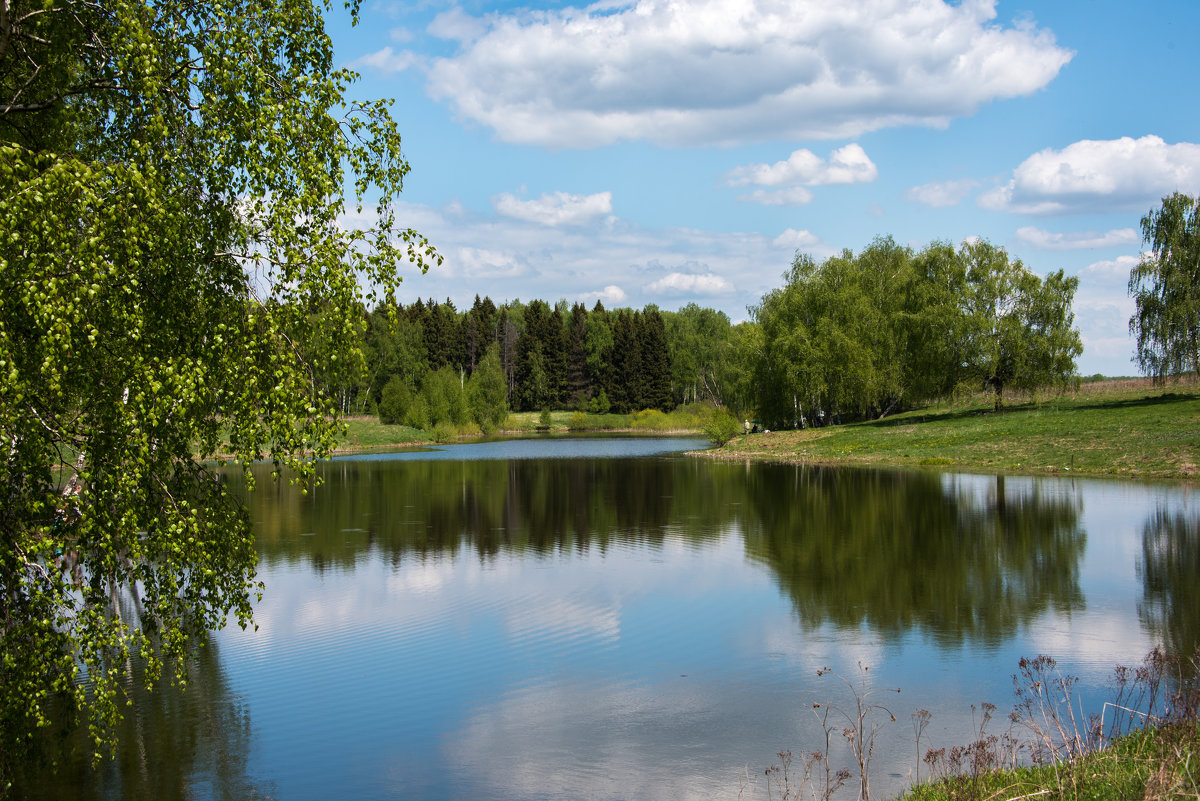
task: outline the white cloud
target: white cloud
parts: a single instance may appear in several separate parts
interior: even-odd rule
[[[820,239],[806,230],[797,230],[792,228],[788,228],[771,242],[775,247],[797,249],[808,248],[820,244]]]
[[[618,305],[624,302],[627,297],[626,293],[618,286],[612,284],[597,292],[586,292],[579,295],[580,300],[592,302],[599,300],[605,305],[610,307]]]
[[[766,190],[760,189],[748,194],[739,195],[737,200],[743,202],[750,202],[770,206],[797,206],[809,204],[814,198],[813,192],[803,187],[793,187],[788,189],[776,190]]]
[[[494,278],[515,277],[528,274],[531,270],[527,260],[510,253],[485,248],[467,247],[455,248],[453,262],[458,268],[458,275],[467,278]]]
[[[433,19],[427,29],[430,34],[439,38],[467,43],[472,42],[486,33],[488,25],[484,20],[472,17],[464,12],[459,7],[455,7],[439,14]]]
[[[1141,240],[1138,234],[1133,228],[1114,229],[1104,233],[1096,232],[1054,233],[1031,226],[1025,226],[1016,230],[1017,238],[1037,248],[1044,250],[1063,251],[1135,245]]]
[[[539,199],[524,201],[509,193],[504,193],[493,198],[493,205],[498,214],[547,226],[574,225],[586,223],[612,213],[612,192],[604,192],[588,195],[575,195],[559,191],[552,194],[543,194]]]
[[[1125,137],[1114,140],[1080,140],[1059,151],[1048,148],[1029,157],[1014,170],[1012,180],[980,196],[979,205],[986,209],[1026,214],[1055,214],[1142,209],[1175,191],[1194,193],[1200,190],[1200,144],[1184,142],[1172,145],[1156,136],[1145,136],[1139,139]]]
[[[688,295],[717,295],[729,293],[733,290],[733,285],[723,277],[712,273],[704,274],[692,274],[677,272],[673,272],[645,287],[653,293],[676,293]]]
[[[754,232],[724,232],[687,228],[644,228],[612,216],[593,226],[541,226],[501,215],[490,210],[476,211],[456,200],[440,207],[398,201],[395,208],[402,224],[423,232],[444,257],[444,263],[423,275],[408,266],[397,296],[407,304],[419,297],[450,298],[460,308],[470,307],[475,294],[490,296],[497,304],[516,299],[577,300],[590,304],[599,299],[608,307],[630,306],[638,309],[652,302],[669,311],[690,300],[721,310],[735,322],[746,319],[746,309],[779,284],[779,277],[789,264],[792,246],[783,249],[772,243],[773,237]],[[346,215],[343,225],[361,227],[371,223],[369,212]],[[819,258],[834,252],[814,237],[815,246],[805,248]],[[692,278],[662,279],[673,273]]]
[[[1121,256],[1114,260],[1106,260],[1095,262],[1080,270],[1078,274],[1082,280],[1087,280],[1093,277],[1103,280],[1120,279],[1122,286],[1127,282],[1132,269],[1141,259],[1137,256]]]
[[[1128,322],[1134,310],[1134,303],[1128,294],[1127,288],[1130,271],[1139,260],[1140,256],[1124,255],[1114,259],[1094,262],[1076,272],[1079,284],[1074,300],[1073,308],[1084,345],[1084,353],[1080,360],[1080,370],[1084,375],[1099,371],[1109,375],[1130,374],[1129,360],[1135,349],[1134,339],[1129,335]]]
[[[935,207],[944,207],[958,205],[978,184],[975,180],[968,179],[934,182],[910,188],[906,193],[907,199]]]
[[[430,62],[427,85],[433,98],[450,100],[460,116],[492,128],[500,140],[558,148],[599,146],[627,139],[690,145],[783,139],[845,138],[896,125],[946,126],[952,118],[974,113],[983,103],[1032,93],[1046,86],[1074,54],[1058,46],[1052,33],[1027,23],[1008,28],[995,23],[995,0],[897,2],[890,0],[832,3],[821,0],[694,0],[634,0],[628,3],[470,17],[457,9],[438,16],[429,32],[461,43],[455,55]]]
[[[380,50],[363,56],[352,62],[350,66],[356,68],[369,67],[387,73],[397,73],[408,69],[418,62],[415,53],[403,50],[396,53],[391,46],[386,46]]]
[[[777,162],[773,165],[755,164],[738,167],[727,173],[727,184],[731,186],[754,185],[768,187],[859,183],[874,181],[878,174],[877,167],[858,144],[853,143],[832,151],[827,162],[805,148],[793,152],[787,160]]]

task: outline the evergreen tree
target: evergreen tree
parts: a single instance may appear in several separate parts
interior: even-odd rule
[[[613,319],[612,380],[609,395],[613,411],[622,414],[644,408],[643,398],[641,354],[642,350],[639,338],[639,324],[635,317],[635,313],[627,309],[621,309]]]
[[[641,374],[642,398],[641,407],[669,411],[673,406],[671,391],[671,367],[664,320],[656,306],[648,306],[640,317]]]
[[[516,390],[517,408],[523,411],[539,410],[554,401],[554,389],[547,359],[545,336],[551,324],[549,306],[542,300],[532,300],[525,310],[525,325],[517,341]]]
[[[472,307],[462,321],[462,331],[464,366],[468,373],[474,372],[480,360],[490,344],[496,341],[496,309],[489,297],[481,300],[477,293]]]
[[[582,303],[576,303],[571,309],[566,331],[567,373],[566,404],[571,408],[580,408],[591,396],[591,383],[588,370],[586,344],[588,312]]]

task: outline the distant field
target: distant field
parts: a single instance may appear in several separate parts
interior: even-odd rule
[[[1118,379],[1083,383],[1077,391],[1041,399],[1013,398],[1001,412],[993,411],[990,396],[980,395],[901,414],[876,421],[814,429],[741,436],[709,454],[717,458],[760,458],[818,463],[890,466],[939,466],[974,470],[1195,479],[1200,469],[1200,385],[1194,377],[1156,387],[1147,379]]]
[[[666,414],[655,411],[645,411],[632,414],[583,414],[571,411],[551,411],[548,427],[543,425],[540,412],[511,413],[494,436],[530,434],[540,432],[561,433],[578,432],[699,433],[703,420],[699,412],[685,408]],[[367,452],[431,444],[438,440],[434,433],[399,425],[384,425],[374,416],[346,417],[347,435],[337,450],[342,453]],[[442,441],[477,438],[483,435],[475,426],[457,431],[441,431]]]

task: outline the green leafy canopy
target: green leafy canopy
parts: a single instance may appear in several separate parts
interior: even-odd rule
[[[1176,193],[1163,199],[1161,206],[1148,212],[1141,220],[1143,243],[1150,248],[1131,271],[1129,286],[1136,308],[1130,322],[1130,332],[1136,336],[1135,359],[1142,371],[1161,383],[1170,375],[1191,371],[1200,373],[1200,201],[1187,195]]]
[[[119,708],[122,675],[131,653],[148,660],[152,679],[168,664],[182,681],[183,658],[204,633],[232,617],[248,625],[257,584],[252,533],[245,513],[230,502],[211,462],[220,455],[243,465],[267,457],[302,480],[312,476],[312,460],[329,455],[340,429],[335,405],[316,388],[313,366],[362,357],[356,351],[363,304],[394,298],[400,264],[423,270],[440,258],[421,234],[399,225],[392,203],[408,170],[388,103],[350,100],[355,73],[337,68],[322,18],[330,4],[304,0],[109,2],[0,0],[0,493],[0,770],[18,756],[57,698],[89,713],[100,754]],[[301,353],[296,343],[329,343]]]

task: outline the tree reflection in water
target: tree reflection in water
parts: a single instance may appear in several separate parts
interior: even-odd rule
[[[394,561],[473,550],[483,561],[503,551],[550,553],[564,549],[608,548],[616,543],[661,545],[666,536],[699,543],[735,529],[743,534],[748,556],[771,568],[805,626],[868,627],[894,637],[919,626],[943,645],[998,642],[1046,611],[1070,612],[1084,607],[1078,567],[1086,545],[1078,498],[1042,490],[1039,482],[1008,482],[999,475],[983,495],[938,474],[760,464],[752,466],[673,459],[534,461],[346,461],[332,463],[315,493],[278,498],[251,497],[264,560],[306,560],[319,570],[351,566],[375,549]],[[296,528],[313,536],[295,537]]]
[[[1037,484],[1020,492],[1005,487],[1005,477],[998,477],[984,500],[935,474],[799,468],[755,471],[752,492],[758,517],[745,529],[749,554],[772,567],[805,625],[815,627],[827,622],[854,629],[864,624],[887,636],[899,636],[918,626],[947,647],[963,642],[995,643],[1049,609],[1064,612],[1082,608],[1084,601],[1079,584],[1079,565],[1087,539],[1079,524],[1079,501],[1041,493]]]
[[[271,797],[270,782],[256,782],[246,773],[253,729],[246,706],[229,692],[216,642],[209,641],[196,650],[185,690],[161,679],[148,692],[142,665],[132,661],[124,688],[131,701],[119,726],[116,758],[93,768],[90,763],[91,743],[84,729],[61,730],[47,734],[44,760],[22,766],[15,777],[14,797],[26,799],[62,799],[65,793],[80,801],[92,799],[137,798],[177,799],[194,797],[199,787],[211,798],[250,799]],[[58,763],[55,772],[48,771],[45,761]]]
[[[1144,598],[1138,609],[1142,622],[1165,647],[1169,653],[1184,657],[1192,656],[1200,645],[1200,515],[1175,512],[1160,507],[1144,522],[1142,536],[1142,554],[1137,567],[1144,589]]]

